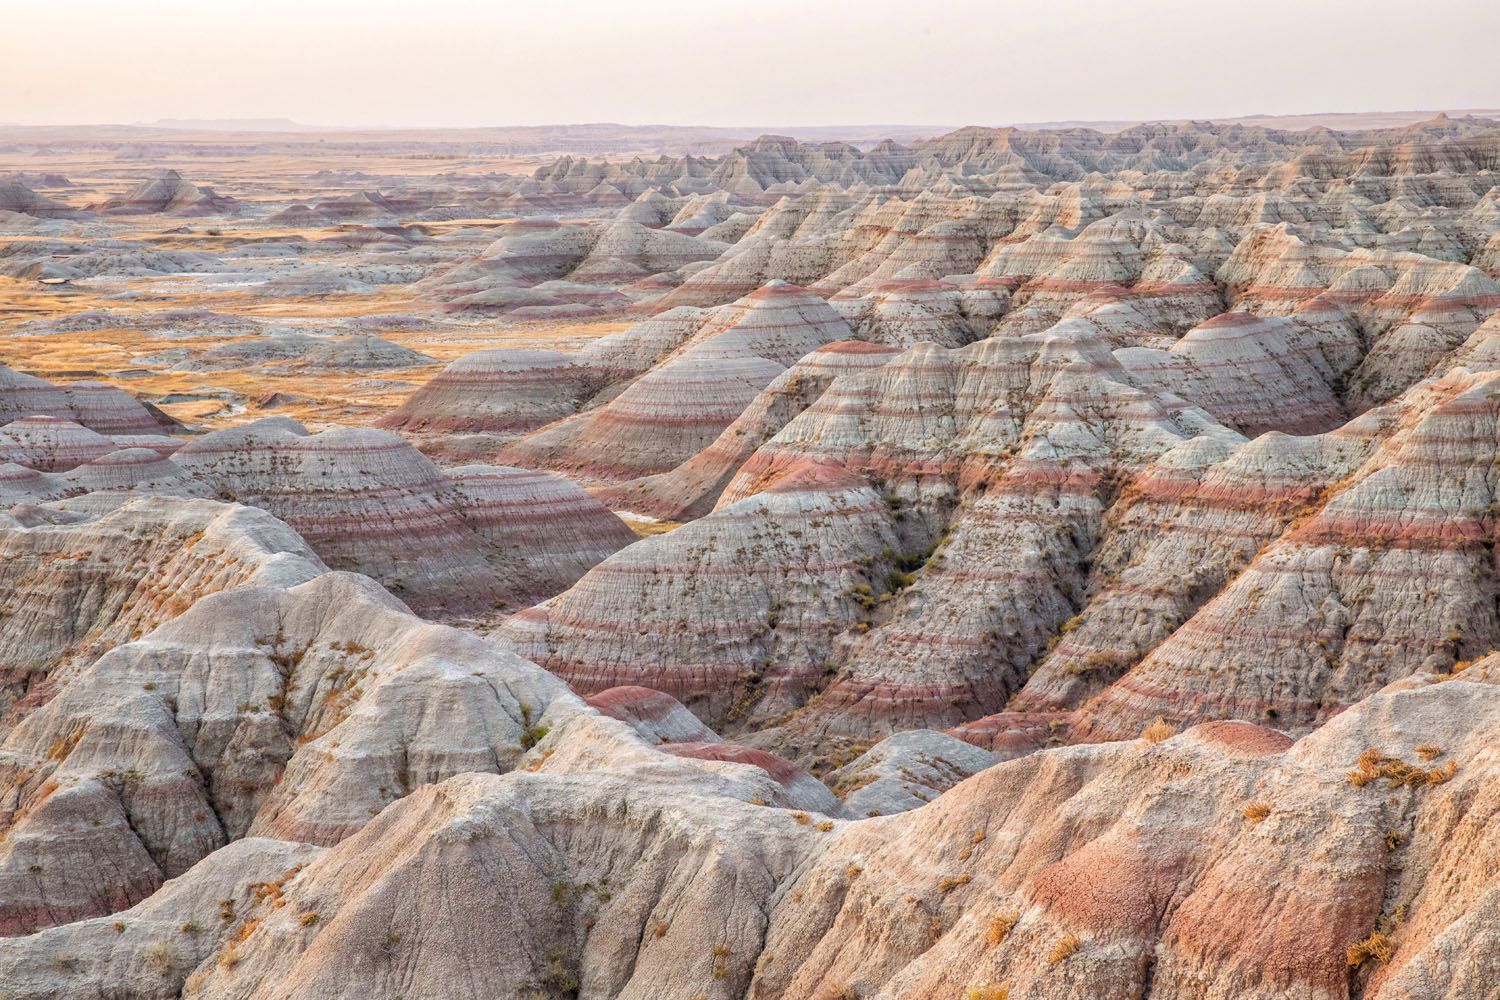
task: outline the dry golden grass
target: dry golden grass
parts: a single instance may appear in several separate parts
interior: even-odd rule
[[[964,885],[969,884],[972,880],[972,876],[966,873],[952,877],[945,877],[940,880],[938,884],[938,888],[940,892],[946,894]]]
[[[663,521],[649,521],[634,517],[622,517],[626,524],[638,537],[645,538],[668,533],[680,527],[685,522]]]
[[[317,430],[333,425],[369,425],[400,405],[414,388],[433,378],[447,363],[473,351],[497,347],[576,349],[599,337],[629,328],[629,322],[588,320],[511,323],[500,321],[450,327],[435,318],[432,328],[372,330],[379,337],[435,358],[434,364],[399,370],[331,372],[303,370],[291,363],[209,372],[171,371],[167,365],[144,359],[171,348],[186,346],[200,352],[245,338],[207,335],[184,341],[161,338],[131,321],[135,314],[172,309],[206,309],[231,317],[322,321],[337,336],[342,320],[387,313],[430,313],[432,304],[414,301],[407,286],[388,286],[372,292],[322,297],[263,298],[248,292],[193,287],[191,283],[136,279],[82,285],[40,286],[34,282],[0,277],[0,362],[55,382],[88,378],[111,382],[138,396],[152,398],[175,394],[201,394],[206,387],[244,397],[246,407],[238,412],[218,398],[162,404],[161,409],[180,420],[210,430],[273,415],[289,416]],[[85,311],[103,311],[119,318],[115,326],[40,336],[16,336],[14,327],[29,321],[57,319]],[[213,251],[214,238],[168,236],[145,230],[138,235],[147,245]],[[257,409],[256,402],[279,391],[295,401],[270,409]],[[139,303],[112,297],[121,288],[149,293]],[[669,530],[677,525],[665,524],[643,531],[647,535]],[[318,230],[284,233],[317,238]],[[220,243],[237,234],[226,230]],[[258,239],[275,232],[254,231]],[[163,221],[168,227],[180,224],[176,219]]]
[[[1019,912],[1013,910],[1008,912],[992,916],[988,923],[986,939],[991,947],[997,946],[1005,941],[1020,918]]]
[[[1245,807],[1243,814],[1246,820],[1253,824],[1258,824],[1264,820],[1269,816],[1271,809],[1269,805],[1263,802],[1254,802]]]
[[[1141,734],[1142,741],[1148,745],[1155,745],[1167,739],[1176,734],[1176,729],[1165,721],[1163,717],[1158,716],[1155,721],[1145,728]]]
[[[1055,966],[1065,961],[1079,951],[1082,945],[1081,939],[1075,932],[1069,932],[1056,942],[1048,956],[1048,964]]]
[[[1410,763],[1371,748],[1357,759],[1355,767],[1346,773],[1347,783],[1361,788],[1379,779],[1386,779],[1390,788],[1405,786],[1416,787],[1444,784],[1456,774],[1456,764],[1451,758],[1445,766],[1431,769]]]
[[[970,985],[965,993],[965,1000],[1008,1000],[1009,995],[1008,988],[991,983]]]
[[[1350,946],[1347,952],[1347,961],[1349,966],[1358,967],[1371,959],[1382,963],[1389,962],[1396,949],[1396,944],[1390,937],[1377,931],[1372,933],[1366,938]]]
[[[143,953],[143,959],[147,967],[158,974],[164,976],[171,972],[178,959],[175,950],[168,944],[158,941],[147,947]]]

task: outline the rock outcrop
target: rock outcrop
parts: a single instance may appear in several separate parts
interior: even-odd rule
[[[312,434],[288,418],[268,418],[249,425],[204,436],[179,450],[172,460],[209,495],[264,508],[294,528],[330,567],[369,574],[420,611],[441,616],[472,616],[544,598],[635,537],[624,524],[576,486],[558,478],[505,468],[468,467],[446,474],[397,435],[382,431],[344,427]]]

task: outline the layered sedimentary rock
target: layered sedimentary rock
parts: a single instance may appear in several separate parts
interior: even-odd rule
[[[1393,437],[1313,515],[1259,554],[1234,581],[1125,677],[1082,709],[1082,734],[1094,738],[1135,722],[1154,707],[1178,718],[1261,716],[1294,728],[1321,721],[1373,689],[1413,671],[1441,669],[1500,645],[1500,630],[1488,592],[1493,497],[1476,470],[1490,466],[1496,437],[1496,379],[1456,371],[1432,390],[1441,398]],[[1134,711],[1120,709],[1135,700]]]
[[[630,529],[591,495],[559,476],[522,469],[489,466],[460,466],[445,471],[465,524],[492,549],[487,559],[505,575],[508,588],[517,595],[551,595],[566,588],[608,555],[636,540]]]
[[[907,280],[882,284],[866,295],[852,295],[846,292],[831,302],[842,313],[864,340],[905,348],[920,342],[931,342],[947,347],[958,347],[989,335],[1008,307],[1010,295],[1002,285],[979,282],[963,285],[951,282]]]
[[[996,755],[955,737],[929,730],[909,730],[886,738],[851,762],[828,775],[829,785],[843,797],[845,813],[854,818],[892,814],[920,807],[966,779],[998,762]]]
[[[513,434],[534,429],[575,412],[584,391],[572,358],[556,351],[501,349],[477,352],[450,364],[380,424],[387,429],[420,432],[482,432]]]
[[[516,442],[502,452],[501,460],[608,479],[627,479],[668,471],[708,446],[781,373],[814,350],[849,336],[848,325],[823,299],[795,286],[774,282],[737,303],[712,313],[683,345],[602,406]]]
[[[317,337],[300,334],[284,334],[235,342],[216,347],[177,363],[173,368],[185,371],[211,371],[247,367],[254,364],[283,363],[305,371],[375,371],[411,368],[435,363],[433,358],[374,336],[358,335],[343,338]]]
[[[608,224],[560,224],[551,220],[529,220],[519,223],[477,257],[418,283],[422,293],[451,308],[516,311],[555,315],[626,307],[632,299],[609,287],[717,257],[726,245],[705,237],[649,228],[627,219]]]
[[[615,507],[671,521],[700,516],[711,511],[733,476],[760,446],[767,442],[798,414],[819,402],[840,374],[883,365],[898,353],[893,347],[856,341],[838,341],[816,350],[775,378],[711,444],[672,470],[599,492],[598,496]]]
[[[6,609],[6,626],[0,633],[5,665],[5,706],[44,701],[58,688],[54,673],[73,669],[181,614],[200,597],[229,587],[258,582],[301,582],[324,568],[294,531],[260,511],[209,502],[150,497],[131,500],[114,511],[95,517],[83,512],[19,506],[0,516],[0,565],[0,605]]]
[[[46,416],[68,420],[101,434],[161,434],[164,429],[163,424],[140,403],[122,390],[99,382],[79,382],[57,385],[0,365],[0,426],[25,417]]]
[[[109,199],[94,207],[96,211],[107,214],[136,215],[163,213],[182,215],[219,215],[233,212],[237,206],[234,199],[216,194],[211,188],[201,187],[187,180],[177,170],[165,170],[118,196]]]
[[[1021,338],[992,338],[956,352],[925,345],[871,370],[846,372],[748,457],[725,446],[731,461],[708,466],[713,449],[669,475],[608,492],[611,502],[673,517],[702,514],[702,500],[674,509],[650,505],[658,483],[689,499],[719,490],[725,465],[741,462],[720,496],[719,507],[677,540],[687,553],[663,565],[643,545],[617,558],[651,567],[652,588],[604,593],[584,584],[511,626],[524,651],[583,685],[644,681],[681,697],[712,723],[769,727],[757,740],[806,760],[841,736],[857,742],[902,728],[980,725],[965,737],[1012,754],[1062,738],[1086,739],[1134,733],[1158,714],[1182,721],[1228,716],[1275,720],[1299,732],[1408,669],[1432,665],[1424,649],[1484,652],[1489,632],[1476,603],[1441,598],[1474,572],[1458,564],[1432,585],[1431,610],[1400,641],[1408,652],[1387,671],[1329,673],[1267,657],[1268,626],[1246,615],[1243,596],[1219,611],[1207,600],[1268,589],[1248,564],[1260,548],[1366,490],[1392,508],[1392,523],[1407,523],[1454,493],[1429,458],[1408,463],[1436,481],[1390,490],[1382,465],[1400,441],[1489,440],[1484,429],[1422,435],[1409,429],[1447,413],[1449,395],[1488,392],[1485,376],[1454,374],[1455,383],[1417,386],[1402,402],[1320,438],[1291,438],[1280,432],[1325,428],[1345,419],[1337,388],[1359,352],[1347,325],[1314,317],[1264,318],[1235,313],[1202,326],[1172,349],[1110,348],[1107,336],[1067,325]],[[640,619],[668,602],[680,615],[678,632],[723,634],[723,609],[744,602],[716,594],[709,606],[660,598],[661,576],[692,578],[673,566],[715,556],[722,544],[712,533],[809,470],[864,478],[882,495],[896,544],[869,545],[862,556],[885,569],[846,589],[861,611],[853,621],[808,622],[824,675],[809,676],[800,646],[774,646],[756,670],[731,642],[717,654],[757,685],[740,684],[748,704],[714,702],[702,652],[684,650],[678,633],[664,644],[606,624]],[[1314,624],[1284,640],[1311,664],[1339,664],[1344,641]],[[1328,614],[1328,601],[1309,596],[1306,612],[1268,605],[1279,626]],[[1237,662],[1233,684],[1177,660],[1178,648],[1215,663]],[[1169,693],[1173,688],[1231,690],[1238,684],[1264,693],[1252,700]],[[1383,623],[1370,648],[1399,619],[1378,602],[1368,612]],[[783,697],[754,701],[783,678],[799,678]],[[824,588],[791,555],[784,573]],[[835,539],[827,524],[807,530],[819,546]],[[1349,607],[1353,584],[1337,583],[1333,599]],[[792,617],[778,631],[800,636],[804,619]],[[1474,633],[1460,650],[1448,636],[1455,628]],[[1440,570],[1406,568],[1402,577],[1417,579]],[[1471,474],[1465,459],[1452,474],[1459,483]],[[1489,498],[1481,489],[1467,503],[1483,509]],[[1134,684],[1154,693],[1132,698]]]
[[[1113,995],[1343,995],[1354,981],[1365,996],[1482,996],[1496,953],[1484,927],[1494,876],[1472,862],[1493,848],[1492,793],[1495,686],[1455,680],[1380,694],[1297,744],[1253,724],[1212,722],[1154,744],[1134,741],[1052,750],[990,768],[921,810],[849,824],[734,800],[658,761],[638,763],[630,787],[547,769],[531,776],[465,776],[419,791],[287,877],[260,903],[225,920],[218,949],[193,972],[193,990],[205,996],[477,995],[498,989],[688,998],[697,995],[933,997],[1007,988],[1059,999],[1097,990]],[[33,955],[33,939],[10,948]]]
[[[459,469],[450,477],[399,437],[384,431],[342,428],[312,434],[286,418],[269,418],[239,429],[217,432],[188,444],[172,460],[210,495],[262,507],[289,523],[331,567],[369,573],[417,609],[437,615],[476,615],[501,607],[544,597],[635,537],[628,528],[580,489],[560,479],[513,470],[478,467]]]
[[[509,769],[555,718],[549,707],[560,697],[572,711],[579,707],[556,679],[468,634],[422,622],[367,578],[327,573],[294,587],[243,585],[205,596],[180,618],[95,660],[9,730],[0,749],[8,802],[0,878],[6,885],[0,927],[10,933],[130,906],[228,841],[248,834],[327,844],[346,836],[411,787],[464,771]],[[77,877],[81,858],[107,858],[109,874]],[[73,821],[86,814],[100,820],[78,828]]]
[[[0,178],[0,211],[27,215],[37,218],[53,218],[66,216],[72,212],[67,206],[45,196],[37,194],[20,175],[14,174]]]
[[[865,595],[885,577],[900,542],[888,507],[876,492],[843,475],[810,464],[771,489],[668,534],[645,539],[599,564],[559,598],[514,616],[501,630],[518,651],[588,693],[627,683],[643,684],[675,696],[707,718],[734,724],[751,712],[771,716],[799,704],[820,680],[834,638],[863,619]]]
[[[94,329],[189,341],[137,359],[142,379],[174,367],[307,373],[425,362],[371,333],[474,343],[497,327],[537,345],[549,328],[510,323],[604,316],[630,326],[570,352],[512,348],[464,357],[409,397],[382,431],[261,422],[185,444],[121,391],[51,385],[0,370],[0,641],[7,667],[0,759],[0,992],[16,996],[886,998],[1238,997],[1487,1000],[1500,976],[1494,867],[1500,627],[1493,564],[1500,373],[1499,133],[1493,121],[1442,119],[1366,133],[1190,123],[1100,131],[981,129],[869,148],[768,137],[721,156],[557,160],[527,176],[322,174],[304,206],[232,204],[166,177],[89,220],[6,216],[26,237],[0,243],[3,280],[84,283],[26,293],[69,309],[97,281],[113,305],[24,323],[48,363]],[[370,313],[339,341],[216,311],[141,309],[140,282],[170,276],[153,294],[250,281],[256,309],[281,314],[307,295],[414,296],[413,314]],[[113,211],[270,214],[267,239],[183,229],[154,247]],[[661,520],[641,542],[603,504]]]
[[[575,353],[525,349],[502,349],[476,352],[454,361],[379,423],[382,427],[403,432],[434,453],[494,454],[509,440],[576,413],[597,400],[605,400],[675,350],[698,330],[706,317],[699,310],[679,308],[641,322],[623,332],[602,337]]]

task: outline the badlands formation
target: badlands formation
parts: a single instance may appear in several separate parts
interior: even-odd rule
[[[1445,115],[1386,128],[1156,122],[1114,131],[968,128],[935,137],[767,136],[739,143],[703,131],[490,135],[0,129],[0,997],[14,998],[931,1000],[1495,1000],[1500,981],[1500,121]]]

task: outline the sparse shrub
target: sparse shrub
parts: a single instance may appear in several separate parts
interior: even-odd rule
[[[529,750],[538,744],[550,731],[549,727],[534,724],[534,708],[530,703],[522,702],[519,706],[522,718],[522,730],[520,740],[523,751]]]
[[[164,976],[170,973],[177,962],[177,954],[166,942],[155,942],[146,948],[142,955],[147,966],[158,974]]]
[[[653,937],[659,939],[665,937],[671,925],[665,921],[658,920],[653,925],[651,931]]]
[[[1396,949],[1395,942],[1385,934],[1378,932],[1372,933],[1366,938],[1350,946],[1346,956],[1349,967],[1358,967],[1372,959],[1382,963],[1389,962]]]
[[[940,880],[938,887],[940,892],[946,894],[961,886],[969,884],[972,880],[972,876],[966,873],[955,877],[945,877]]]
[[[999,986],[992,983],[969,985],[965,995],[965,1000],[1008,1000],[1008,989],[1003,986]]]
[[[1418,744],[1414,752],[1424,761],[1429,762],[1439,757],[1444,755],[1445,752],[1442,747],[1429,743]]]
[[[1258,824],[1264,820],[1269,816],[1271,809],[1269,805],[1263,802],[1253,802],[1244,809],[1243,814],[1245,819],[1253,824]]]
[[[195,936],[201,932],[201,927],[195,922],[189,921],[182,924],[179,929],[181,933],[191,936]]]
[[[1068,932],[1055,943],[1048,957],[1049,964],[1055,966],[1065,961],[1080,950],[1082,942],[1078,935],[1073,932]]]
[[[319,914],[315,912],[306,912],[299,919],[299,925],[305,928],[316,926],[320,919]]]
[[[1372,748],[1368,750],[1357,759],[1355,768],[1347,772],[1346,779],[1354,787],[1363,787],[1376,780],[1383,778],[1387,780],[1390,788],[1404,786],[1415,787],[1444,784],[1456,774],[1456,763],[1450,759],[1445,767],[1428,769],[1415,764],[1411,764]]]
[[[119,920],[112,921],[112,927],[117,934],[123,934],[127,927],[126,922]]]
[[[997,946],[1005,941],[1018,921],[1020,916],[1019,912],[1013,910],[1008,912],[992,916],[989,921],[987,931],[987,940],[990,946]]]
[[[576,994],[579,984],[577,977],[569,968],[566,961],[567,957],[566,951],[560,947],[551,949],[548,953],[547,973],[543,979],[544,984],[563,994]]]
[[[1145,728],[1141,734],[1142,741],[1148,745],[1155,745],[1176,734],[1176,729],[1165,721],[1164,717],[1158,716],[1155,721]]]

